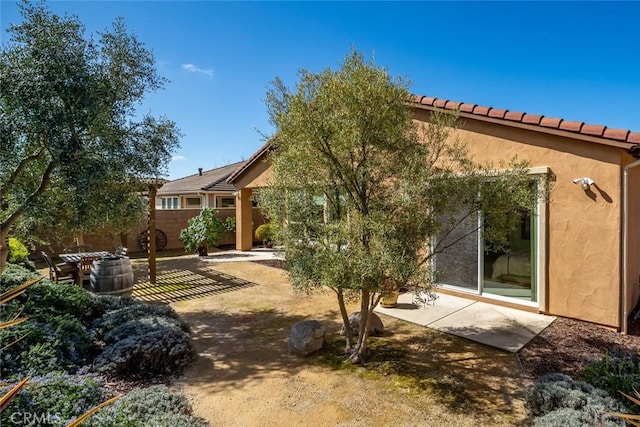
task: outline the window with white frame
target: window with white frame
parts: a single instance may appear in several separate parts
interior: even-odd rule
[[[216,208],[235,208],[235,197],[233,196],[216,196]]]
[[[178,197],[161,197],[161,209],[178,209],[179,207],[179,202]]]
[[[201,197],[184,197],[184,208],[201,208],[202,206],[202,201]]]

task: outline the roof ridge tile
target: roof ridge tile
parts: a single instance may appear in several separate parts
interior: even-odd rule
[[[412,94],[410,97],[410,101],[420,105],[431,106],[451,110],[457,110],[463,113],[494,118],[504,120],[543,127],[557,129],[587,136],[594,136],[607,139],[634,144],[640,144],[640,132],[634,132],[624,129],[609,128],[603,125],[590,124],[579,121],[570,121],[559,118],[545,117],[544,115],[532,114],[521,112],[513,112],[506,109],[498,109],[491,107],[439,98]]]

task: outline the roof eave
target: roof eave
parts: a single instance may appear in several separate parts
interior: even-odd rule
[[[468,119],[482,121],[500,125],[529,130],[534,132],[550,134],[609,146],[624,149],[637,159],[640,154],[640,145],[632,143],[613,140],[596,136],[592,136],[574,132],[566,131],[559,129],[530,124],[485,116],[471,113],[467,113],[457,110],[460,117]],[[441,108],[429,105],[420,104],[413,102],[408,103],[413,108],[421,110],[438,111],[451,111],[451,109]]]
[[[245,171],[271,151],[272,147],[271,144],[271,140],[269,140],[237,169],[233,172],[229,176],[226,181],[229,184],[234,184],[237,180]]]

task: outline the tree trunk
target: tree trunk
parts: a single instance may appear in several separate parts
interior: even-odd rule
[[[353,340],[351,329],[351,326],[349,320],[344,300],[344,295],[341,289],[337,290],[337,294],[339,305],[340,310],[345,330],[346,341],[345,348],[345,353],[350,353],[353,347],[352,339]]]
[[[128,246],[128,237],[127,233],[123,232],[120,232],[120,238],[121,246],[125,248],[129,247]]]
[[[0,273],[1,275],[7,263],[8,253],[8,228],[5,230],[4,228],[0,230]]]
[[[357,364],[363,363],[366,358],[367,347],[366,343],[368,336],[367,324],[370,323],[369,318],[369,303],[370,291],[366,287],[361,290],[360,319],[358,338],[357,343],[349,359],[352,363]]]

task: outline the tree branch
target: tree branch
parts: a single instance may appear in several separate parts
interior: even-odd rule
[[[37,189],[27,197],[20,207],[17,209],[7,218],[0,224],[2,228],[6,229],[12,226],[17,221],[19,217],[23,215],[27,207],[33,203],[34,203],[35,199],[44,192],[50,183],[51,175],[55,169],[56,165],[56,161],[51,161],[44,172],[40,183]]]
[[[467,237],[473,233],[480,231],[480,226],[474,228],[460,237],[456,239],[452,242],[440,248],[440,243],[446,239],[448,235],[462,223],[466,219],[471,215],[477,212],[472,210],[465,215],[455,224],[447,231],[439,242],[433,250],[420,261],[418,265],[421,266],[429,260],[435,255],[442,252],[447,249],[453,246]]]
[[[25,157],[11,174],[8,179],[6,183],[0,187],[0,194],[5,192],[7,188],[14,184],[16,180],[22,173],[29,163],[39,159],[45,151],[45,147],[41,147],[39,151],[32,155]]]

